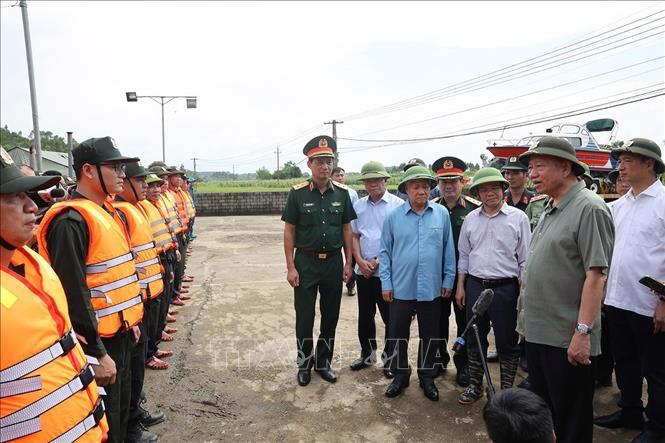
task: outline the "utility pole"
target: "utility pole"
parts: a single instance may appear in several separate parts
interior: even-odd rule
[[[332,137],[337,143],[337,124],[342,124],[345,122],[341,121],[337,121],[333,119],[331,122],[324,122],[324,124],[328,125],[328,124],[332,125]],[[337,150],[335,153],[334,163],[334,167],[338,166],[339,160],[339,153]]]
[[[72,132],[71,131],[67,131],[67,135],[68,157],[68,175],[71,179],[72,178],[74,177],[73,166],[73,156],[72,152],[73,146]]]
[[[280,150],[278,145],[276,151],[273,152],[276,153],[277,157],[277,167],[276,174],[279,184],[279,175],[280,163],[279,158]]]
[[[39,122],[35,84],[31,42],[27,6],[27,2],[23,0],[19,3],[22,13],[22,17],[24,33],[28,70],[29,82],[31,101],[34,138],[35,158],[35,169],[38,173],[42,171],[41,140],[41,136],[39,126]]]
[[[190,159],[193,160],[193,172],[196,173],[196,160],[200,159],[195,157]]]

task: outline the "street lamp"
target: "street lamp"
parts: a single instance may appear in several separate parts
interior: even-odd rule
[[[186,109],[193,109],[197,108],[197,96],[138,96],[136,92],[125,92],[127,102],[137,102],[139,98],[149,98],[161,105],[162,138],[163,163],[166,163],[165,150],[165,141],[164,118],[164,105],[177,98],[186,98]]]

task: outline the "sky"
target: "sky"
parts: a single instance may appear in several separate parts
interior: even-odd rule
[[[622,106],[516,128],[418,143],[365,142],[345,139],[404,140],[463,133],[528,121],[663,90],[665,59],[665,2],[189,2],[92,2],[28,1],[40,128],[64,136],[70,130],[79,142],[91,137],[113,136],[123,154],[141,157],[143,164],[162,159],[161,106],[147,98],[128,104],[124,92],[134,91],[141,95],[197,95],[198,108],[186,109],[184,99],[176,99],[164,107],[167,163],[192,169],[194,157],[198,171],[253,172],[263,166],[275,170],[279,145],[280,162],[293,161],[306,169],[302,148],[309,139],[321,134],[333,135],[329,120],[345,121],[337,126],[340,164],[348,171],[359,171],[363,163],[377,159],[389,167],[419,156],[428,163],[448,154],[476,163],[485,152],[488,138],[518,139],[561,122],[583,123],[594,118],[613,118],[619,122],[616,138],[648,137],[663,147],[665,136],[665,100],[663,96]],[[14,0],[0,2],[0,125],[28,134],[33,127],[21,11]],[[441,90],[435,100],[408,101],[404,107],[390,105]]]

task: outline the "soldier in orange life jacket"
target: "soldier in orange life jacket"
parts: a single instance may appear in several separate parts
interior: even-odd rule
[[[148,185],[147,198],[142,204],[146,210],[151,212],[155,218],[159,216],[163,220],[163,224],[155,221],[156,227],[155,236],[159,237],[157,244],[160,257],[165,268],[164,275],[164,292],[160,306],[160,312],[158,329],[160,332],[156,342],[173,340],[172,334],[177,332],[177,328],[167,326],[167,322],[172,323],[176,321],[177,310],[169,310],[171,305],[175,300],[174,286],[176,267],[180,257],[176,233],[176,224],[171,217],[177,218],[174,208],[168,206],[169,202],[162,194],[162,189],[167,186],[166,181],[156,175],[166,172],[164,168],[159,166],[154,166],[147,169],[151,174],[145,179]],[[185,303],[177,299],[181,306]]]
[[[113,205],[115,209],[124,214],[129,227],[130,245],[135,256],[137,270],[139,274],[139,282],[144,300],[144,309],[143,320],[140,325],[141,335],[136,347],[132,351],[131,364],[132,368],[131,391],[127,441],[153,442],[158,441],[158,437],[145,429],[140,425],[153,425],[164,421],[164,413],[160,411],[150,413],[140,406],[144,381],[146,363],[152,368],[167,369],[169,365],[155,356],[154,342],[150,353],[148,353],[148,342],[151,336],[154,338],[158,320],[160,298],[163,292],[162,267],[155,248],[155,243],[148,218],[139,202],[145,199],[147,190],[146,177],[149,173],[138,163],[128,163],[125,167],[125,177],[123,191],[116,195]],[[173,352],[161,351],[161,357],[170,356]]]
[[[72,328],[65,294],[57,276],[45,260],[26,246],[35,232],[37,207],[26,193],[50,187],[58,181],[58,177],[28,177],[23,174],[4,150],[0,149],[0,319],[0,442],[62,441],[99,442],[106,439],[108,427],[94,374]]]
[[[49,261],[62,282],[67,298],[71,320],[86,352],[99,360],[99,365],[94,366],[96,381],[106,388],[105,404],[109,428],[109,442],[123,442],[126,436],[131,384],[131,350],[140,336],[138,325],[143,317],[143,305],[134,256],[131,250],[126,220],[111,205],[109,197],[123,191],[124,163],[139,159],[122,156],[111,137],[87,139],[73,150],[73,164],[77,179],[77,187],[70,200],[54,204],[46,213],[38,229],[37,237],[40,254]]]
[[[189,218],[187,213],[187,209],[185,193],[181,188],[183,181],[184,173],[173,166],[166,169],[169,173],[167,178],[168,182],[168,190],[171,194],[176,205],[177,210],[183,229],[179,237],[179,248],[182,258],[180,264],[181,281],[184,283],[193,282],[193,276],[184,274],[189,240],[188,234],[189,222]],[[180,298],[186,300],[191,297],[182,295],[188,293],[188,289],[181,286],[176,286],[176,292],[180,293]]]

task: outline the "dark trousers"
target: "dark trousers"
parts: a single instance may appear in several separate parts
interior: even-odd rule
[[[660,433],[665,433],[665,332],[654,334],[653,318],[610,306],[606,307],[611,327],[610,331],[615,362],[616,379],[621,395],[619,406],[626,415],[641,415],[643,410],[642,395],[642,388],[644,377],[647,381],[648,404],[645,411],[649,421],[648,426]]]
[[[591,443],[593,438],[593,414],[594,372],[595,358],[591,358],[591,365],[580,365],[574,366],[569,363],[567,357],[567,349],[527,342],[526,346],[531,390],[542,398],[549,406],[552,411],[557,442],[562,443]]]
[[[357,275],[357,286],[358,292],[357,296],[358,306],[358,337],[361,348],[361,357],[365,358],[376,352],[377,347],[375,318],[377,306],[382,320],[384,324],[384,348],[382,356],[382,362],[386,363],[389,352],[388,345],[389,303],[385,302],[382,297],[381,280],[377,277],[371,277],[368,279],[361,275]]]
[[[352,288],[356,285],[357,277],[354,271],[352,273],[349,279],[346,284],[347,289]],[[352,258],[352,270],[354,270],[356,265],[356,263],[355,258]]]
[[[341,301],[342,281],[342,256],[338,255],[325,260],[296,253],[295,264],[300,276],[300,285],[294,288],[294,305],[296,313],[296,333],[298,353],[298,368],[303,369],[309,368],[322,369],[329,368],[334,349],[335,332],[338,320]],[[313,332],[317,294],[320,294],[320,330],[315,352],[313,356]]]
[[[188,239],[189,241],[193,240],[194,233],[193,228],[195,220],[195,217],[194,217],[189,220],[188,233]]]
[[[180,295],[180,291],[182,282],[182,278],[184,274],[186,259],[186,252],[187,248],[184,237],[184,234],[180,233],[182,234],[177,235],[177,240],[178,244],[177,248],[180,253],[181,257],[180,261],[175,263],[174,270],[173,296],[174,298]]]
[[[109,426],[108,439],[107,441],[111,443],[120,443],[125,440],[127,429],[131,391],[131,353],[134,346],[134,341],[131,331],[125,331],[109,338],[101,338],[102,342],[108,354],[114,360],[116,367],[116,379],[115,383],[105,386],[106,395],[102,397],[105,405],[105,411]]]
[[[149,314],[144,308],[144,320],[139,325],[141,333],[138,341],[133,348],[131,352],[131,386],[128,421],[127,428],[129,430],[134,429],[138,424],[140,417],[138,408],[144,383],[146,355],[147,350],[148,338],[147,326],[146,322],[149,321]]]
[[[483,355],[487,355],[488,342],[487,338],[490,330],[490,320],[494,332],[497,351],[500,358],[510,359],[519,358],[520,350],[518,343],[518,335],[516,331],[517,312],[516,307],[519,294],[519,286],[516,278],[513,283],[504,284],[492,288],[494,296],[487,312],[475,321],[478,327]],[[471,278],[467,278],[465,282],[467,312],[467,322],[473,315],[471,308],[477,300],[481,292],[485,289],[481,283]],[[478,351],[478,346],[471,330],[467,335],[466,340],[469,352]]]
[[[164,291],[161,297],[159,308],[159,321],[157,326],[156,337],[157,344],[161,341],[161,333],[166,325],[166,319],[173,296],[173,290],[174,280],[171,280],[171,274],[175,272],[175,266],[176,262],[175,249],[172,249],[162,254],[163,259],[162,263],[164,267],[163,281],[164,285]]]
[[[418,326],[419,335],[418,366],[417,372],[420,379],[429,380],[433,379],[433,373],[438,342],[441,296],[430,302],[419,302],[415,300],[403,300],[395,299],[390,303],[389,316],[389,334],[392,351],[390,359],[390,368],[400,382],[404,383],[409,377],[411,372],[408,359],[408,343],[410,336],[410,327],[412,316],[415,309]]]
[[[610,332],[610,328],[611,328],[606,311],[607,310],[604,305],[601,312],[601,346],[602,354],[596,358],[596,381],[603,383],[611,382],[612,375],[614,368],[614,359],[612,351],[612,342]]]
[[[156,298],[144,302],[144,311],[147,315],[144,314],[144,321],[146,332],[147,344],[146,359],[152,357],[158,349],[158,333],[161,339],[161,331],[158,329],[161,311],[161,303],[162,294]]]
[[[455,302],[455,296],[457,285],[457,277],[452,290],[452,295],[447,299],[442,299],[441,304],[441,312],[439,332],[439,343],[437,363],[445,367],[450,362],[450,357],[448,349],[449,341],[449,330],[451,310],[454,310],[455,320],[457,328],[457,338],[464,331],[467,322],[466,315],[466,307],[460,309]],[[453,358],[455,366],[458,370],[468,366],[466,346],[459,349],[455,354]]]

